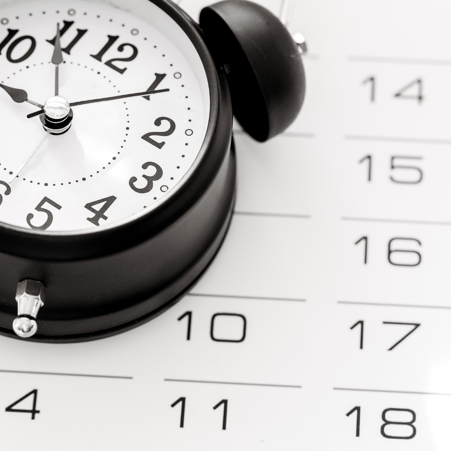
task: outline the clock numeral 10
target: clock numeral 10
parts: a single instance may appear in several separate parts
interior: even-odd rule
[[[70,43],[63,48],[60,49],[66,54],[70,54],[73,48],[87,32],[89,30],[83,29],[77,29],[77,33]],[[60,37],[63,37],[69,29],[73,26],[74,22],[72,21],[63,21],[64,25],[60,31]],[[56,40],[56,36],[52,39],[46,41],[52,45],[55,45]]]
[[[213,411],[223,406],[222,426],[222,430],[226,430],[227,426],[228,406],[228,400],[224,399],[217,404],[213,407]],[[186,397],[181,397],[174,402],[171,406],[173,408],[179,404],[181,405],[180,424],[180,428],[184,428],[185,419],[186,401]]]
[[[122,58],[114,58],[107,61],[104,64],[109,67],[121,74],[123,74],[128,68],[120,68],[113,63],[117,61],[125,62],[129,62],[134,60],[138,56],[138,51],[137,47],[132,44],[126,43],[118,46],[118,51],[123,52],[126,47],[130,47],[132,49],[132,53],[130,56]],[[107,42],[98,53],[94,55],[93,54],[89,55],[98,61],[102,62],[103,57],[119,38],[119,36],[108,35],[108,40]]]
[[[32,55],[36,48],[36,40],[31,36],[23,36],[18,38],[14,40],[13,39],[17,34],[20,30],[7,29],[8,34],[7,35],[0,44],[0,56],[3,50],[7,47],[6,57],[9,62],[14,63],[20,63],[26,60]],[[29,48],[25,51],[24,45],[21,46],[22,56],[18,56],[14,57],[13,53],[16,47],[24,41],[29,41]]]
[[[387,408],[382,413],[382,420],[383,422],[380,429],[381,434],[384,438],[391,439],[395,439],[408,440],[412,439],[416,436],[417,430],[414,424],[416,420],[416,414],[413,410],[397,408]],[[355,436],[360,438],[361,426],[361,406],[356,406],[348,412],[345,416],[350,417],[355,414],[356,422]],[[397,413],[406,413],[411,418],[407,421],[399,421],[399,414],[397,418]],[[400,428],[406,432],[401,435],[393,435],[395,431]]]

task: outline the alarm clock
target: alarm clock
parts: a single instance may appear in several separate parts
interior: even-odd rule
[[[248,1],[227,0],[201,10],[199,26],[182,9],[168,0],[5,0],[0,11],[0,121],[2,125],[0,160],[0,333],[12,337],[45,342],[86,341],[110,336],[137,326],[166,311],[193,286],[212,261],[225,238],[232,217],[236,182],[236,163],[232,131],[233,114],[245,132],[262,142],[284,131],[298,115],[305,95],[305,76],[298,46],[281,22],[265,8]]]

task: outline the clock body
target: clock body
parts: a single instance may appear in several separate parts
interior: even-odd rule
[[[6,131],[2,136],[0,170],[2,202],[0,206],[0,265],[2,269],[0,333],[15,336],[11,325],[17,314],[16,290],[19,282],[25,280],[39,281],[47,290],[46,300],[39,312],[39,330],[30,340],[64,342],[96,339],[124,331],[156,316],[177,301],[197,280],[216,254],[229,226],[235,194],[235,157],[232,148],[232,107],[225,75],[216,67],[196,24],[172,3],[160,0],[102,1],[7,1],[1,11],[0,48],[1,84],[26,89],[29,99],[42,104],[54,95],[55,65],[50,62],[57,40],[56,23],[60,24],[59,36],[64,62],[59,65],[59,94],[72,103],[145,92],[149,95],[72,106],[73,118],[70,130],[60,135],[46,134],[38,117],[27,118],[37,107],[26,103],[16,104],[3,92],[0,117]]]

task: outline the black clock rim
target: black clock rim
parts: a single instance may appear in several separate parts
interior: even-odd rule
[[[226,155],[215,155],[213,151],[209,151],[213,140],[218,133],[230,139],[232,130],[228,130],[228,121],[220,121],[220,83],[216,67],[205,43],[201,28],[185,12],[176,5],[165,0],[148,0],[169,15],[180,27],[193,44],[200,58],[207,77],[210,99],[210,112],[206,134],[198,156],[181,184],[176,186],[165,202],[147,213],[127,222],[95,229],[64,232],[41,231],[23,228],[0,222],[0,252],[34,260],[50,260],[54,261],[81,260],[88,258],[98,258],[116,253],[141,243],[156,235],[170,223],[177,220],[195,204],[197,199],[196,193],[202,193],[213,180]]]

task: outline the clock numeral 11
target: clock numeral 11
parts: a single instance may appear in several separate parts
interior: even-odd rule
[[[73,48],[81,39],[87,32],[89,30],[83,29],[77,29],[77,33],[76,35],[68,45],[61,49],[64,53],[69,54],[70,54]],[[64,25],[60,31],[60,37],[64,36],[69,29],[71,28],[74,23],[73,21],[63,21]],[[56,36],[52,39],[46,41],[52,45],[55,45],[56,40]]]

